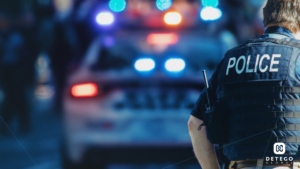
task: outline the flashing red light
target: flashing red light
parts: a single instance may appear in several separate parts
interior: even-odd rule
[[[176,34],[170,33],[153,33],[148,35],[147,40],[149,44],[175,44],[178,40],[178,36]]]
[[[98,93],[98,89],[96,84],[92,83],[87,83],[83,84],[78,84],[73,86],[71,90],[72,95],[75,97],[93,97],[97,95]]]

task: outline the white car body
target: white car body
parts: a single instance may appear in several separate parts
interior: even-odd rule
[[[148,147],[170,147],[174,148],[179,147],[189,147],[189,152],[193,155],[187,124],[190,115],[191,109],[199,96],[201,91],[204,86],[202,75],[188,72],[180,77],[171,77],[166,73],[162,71],[156,71],[150,76],[142,77],[134,69],[103,71],[92,71],[90,67],[96,60],[99,55],[99,49],[101,38],[97,38],[91,45],[80,67],[74,72],[70,74],[67,80],[67,86],[64,93],[64,118],[67,153],[70,159],[75,163],[81,162],[87,149],[91,147],[110,147],[114,148],[123,147],[129,148]],[[91,98],[74,98],[71,94],[71,90],[72,86],[83,83],[94,83],[98,85],[99,89],[99,95],[104,92],[103,96],[99,96]],[[110,86],[110,83],[114,87],[108,91],[100,88],[103,86]],[[208,71],[209,77],[212,71]],[[151,104],[149,107],[149,100],[151,100]],[[165,101],[160,101],[161,97]],[[215,57],[211,59],[217,60]]]

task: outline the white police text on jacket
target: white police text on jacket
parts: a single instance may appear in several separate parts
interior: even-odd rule
[[[280,58],[281,56],[281,54],[273,54],[271,58],[269,54],[265,54],[260,57],[259,53],[256,57],[255,67],[250,67],[250,61],[253,56],[249,55],[246,61],[246,57],[243,55],[236,59],[236,57],[232,57],[229,59],[227,68],[226,75],[229,75],[229,69],[234,68],[237,74],[240,74],[245,71],[247,73],[254,73],[258,71],[262,72],[263,73],[267,71],[269,67],[269,72],[278,72],[278,68],[274,68],[274,65],[279,64],[279,61],[276,61],[276,58]],[[270,60],[270,64],[268,65],[262,65],[262,64],[265,59],[268,60]],[[242,67],[240,69],[239,66],[240,62],[242,63]]]

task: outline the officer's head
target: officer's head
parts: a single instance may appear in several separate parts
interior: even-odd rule
[[[264,8],[263,12],[264,20],[264,24],[266,28],[272,26],[279,26],[287,28],[295,34],[297,34],[300,30],[300,0],[268,0],[265,7]]]

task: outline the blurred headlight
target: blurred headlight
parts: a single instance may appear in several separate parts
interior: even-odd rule
[[[135,62],[135,66],[134,64],[136,70],[139,71],[143,72],[148,71],[150,71],[154,69],[155,67],[155,63],[153,59],[147,58],[143,58],[145,59],[139,59]]]
[[[167,60],[165,64],[165,67],[167,71],[172,72],[179,72],[183,70],[184,70],[185,66],[185,61],[183,59],[177,58],[172,58],[168,60]]]

